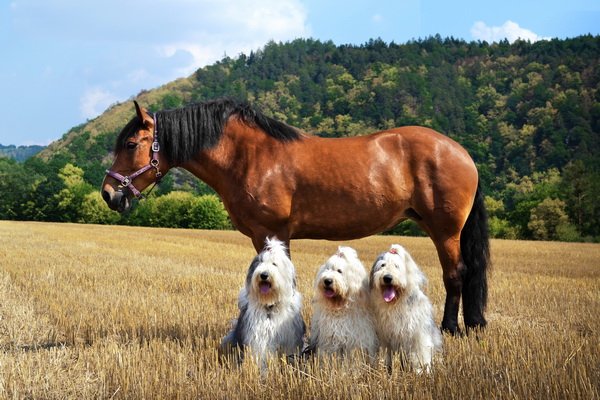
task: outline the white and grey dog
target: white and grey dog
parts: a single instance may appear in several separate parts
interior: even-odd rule
[[[286,247],[280,240],[267,238],[264,250],[254,258],[248,270],[245,285],[241,290],[238,299],[239,317],[235,322],[233,328],[223,339],[221,343],[221,350],[228,354],[232,349],[238,351],[241,356],[248,352],[253,355],[261,368],[266,368],[268,358],[276,356],[298,356],[304,345],[305,324],[301,314],[301,295],[296,289],[295,268],[288,256]]]
[[[441,351],[442,339],[440,332],[434,321],[432,305],[423,290],[427,283],[426,278],[410,255],[402,246],[395,244],[388,251],[379,255],[372,268],[370,276],[370,283],[371,303],[375,317],[378,335],[382,347],[387,351],[386,360],[387,369],[391,372],[392,356],[394,352],[400,353],[403,363],[407,362],[416,372],[429,371],[435,354]]]
[[[325,264],[320,267],[314,284],[315,292],[313,303],[313,315],[311,321],[311,333],[309,349],[319,354],[337,354],[344,356],[356,350],[365,352],[369,356],[371,363],[375,360],[378,348],[377,336],[373,319],[369,309],[368,274],[363,265],[360,261],[355,250],[349,247],[339,247],[337,253],[329,258]]]

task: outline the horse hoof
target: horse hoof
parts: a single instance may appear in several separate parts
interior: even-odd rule
[[[440,329],[442,333],[443,334],[447,334],[456,337],[462,337],[463,335],[462,331],[456,326],[450,327],[442,326]]]

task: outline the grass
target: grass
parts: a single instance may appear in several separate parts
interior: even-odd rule
[[[373,369],[360,362],[340,364],[337,359],[294,365],[274,362],[265,378],[251,363],[238,368],[219,361],[217,345],[237,313],[237,295],[254,252],[249,239],[236,232],[179,230],[0,221],[0,398],[64,399],[195,398],[308,398],[339,399],[420,398],[600,399],[600,244],[573,244],[550,242],[492,241],[493,268],[490,281],[489,328],[477,338],[473,336],[461,338],[444,337],[444,359],[429,377],[395,369],[390,377],[382,364]],[[379,253],[395,242],[405,245],[429,278],[428,292],[440,322],[444,296],[441,272],[432,243],[426,238],[378,236],[344,243],[355,247],[367,268]],[[311,313],[312,282],[318,266],[336,250],[338,243],[306,240],[292,242],[293,260],[297,268],[299,288],[304,297],[304,317],[308,323]]]

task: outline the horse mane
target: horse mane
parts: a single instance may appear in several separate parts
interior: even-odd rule
[[[189,160],[201,150],[211,148],[218,143],[222,135],[224,127],[230,117],[234,116],[247,125],[258,128],[270,136],[281,141],[289,141],[301,139],[301,133],[295,128],[265,115],[247,102],[239,102],[232,99],[219,99],[211,101],[193,104],[177,109],[156,112],[159,141],[161,148],[170,164],[174,166],[179,165]],[[142,126],[142,123],[136,115],[123,129],[116,140],[115,153],[124,147],[128,138],[137,132]]]

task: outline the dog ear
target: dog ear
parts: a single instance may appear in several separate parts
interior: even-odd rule
[[[262,261],[262,254],[258,254],[253,260],[250,265],[247,273],[246,280],[246,285],[247,287],[251,286],[252,282],[252,277],[254,273],[254,272],[258,266]]]
[[[380,257],[379,256],[377,260],[376,260],[371,268],[369,275],[369,288],[372,289],[374,288],[374,277],[376,266],[378,262]]]
[[[246,287],[242,287],[238,296],[238,309],[244,313],[248,306],[248,296],[247,292]]]
[[[427,279],[423,273],[421,272],[416,263],[408,252],[405,252],[405,263],[407,271],[411,276],[411,280],[421,289],[425,288],[427,284]]]

